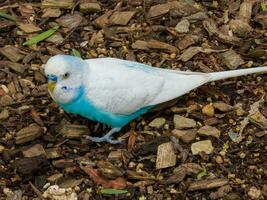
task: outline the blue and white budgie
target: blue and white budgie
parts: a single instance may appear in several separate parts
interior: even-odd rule
[[[84,60],[80,58],[66,55],[57,55],[50,58],[45,66],[45,73],[48,79],[48,84],[49,92],[55,102],[59,104],[62,109],[69,113],[77,114],[89,119],[111,126],[112,128],[107,134],[101,137],[95,137],[87,136],[88,139],[97,142],[102,142],[104,141],[115,144],[120,142],[112,139],[112,135],[120,130],[124,126],[134,119],[147,112],[157,105],[176,98],[205,83],[212,81],[244,75],[254,73],[267,72],[267,67],[261,67],[211,73],[189,72],[184,72],[175,70],[156,68],[136,62],[123,60],[114,58],[100,58]]]

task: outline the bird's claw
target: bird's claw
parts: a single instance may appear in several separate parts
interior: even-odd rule
[[[124,141],[116,140],[112,140],[112,137],[107,137],[105,136],[101,137],[97,137],[85,136],[85,139],[90,140],[97,143],[103,142],[107,142],[113,144],[122,144],[123,142]]]
[[[122,144],[123,142],[119,140],[112,140],[112,135],[120,130],[122,128],[112,128],[107,134],[102,137],[98,137],[86,136],[84,137],[88,140],[92,140],[91,141],[99,143],[102,142],[107,142],[113,144]]]

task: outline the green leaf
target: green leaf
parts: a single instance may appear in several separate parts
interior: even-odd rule
[[[17,20],[16,19],[14,16],[7,14],[1,11],[0,12],[0,17],[13,21]]]
[[[81,59],[81,56],[80,52],[75,49],[72,49],[71,54],[73,56],[80,57]]]
[[[27,45],[29,46],[34,44],[38,44],[37,43],[42,41],[48,38],[52,35],[58,30],[60,26],[56,26],[44,32],[32,37],[32,38],[23,43],[23,45]]]
[[[263,11],[267,11],[267,3],[266,2],[262,2],[261,5],[262,12]]]
[[[208,174],[206,169],[205,168],[200,172],[198,173],[197,178],[197,179],[201,179],[203,176],[207,176]]]
[[[105,189],[101,189],[101,193],[104,194],[109,195],[113,195],[124,194],[128,192],[127,190],[115,189],[107,188],[103,188]]]

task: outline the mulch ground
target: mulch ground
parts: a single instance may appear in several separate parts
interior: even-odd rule
[[[215,82],[207,84],[181,97],[175,102],[167,107],[144,115],[121,130],[116,136],[125,141],[122,145],[114,145],[103,143],[98,144],[85,140],[83,135],[90,134],[95,136],[106,133],[109,128],[78,116],[67,114],[56,105],[49,96],[42,65],[53,55],[62,54],[71,54],[85,59],[108,56],[141,62],[155,67],[204,72],[211,72],[262,66],[267,64],[267,3],[259,0],[225,0],[221,1],[211,0],[202,1],[184,0],[134,0],[128,1],[98,0],[58,0],[28,1],[0,0],[0,199],[18,200],[39,199],[85,200],[90,199],[200,199],[221,199],[228,200],[251,199],[267,199],[267,120],[266,75],[252,75]]]

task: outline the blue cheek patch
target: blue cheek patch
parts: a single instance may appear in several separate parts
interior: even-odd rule
[[[63,91],[63,92],[67,93],[73,90],[74,89],[66,86],[62,86],[61,88]]]
[[[68,88],[65,86],[63,86],[62,89],[63,91],[67,91]]]

